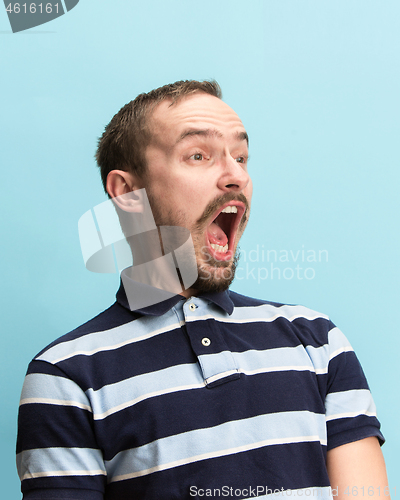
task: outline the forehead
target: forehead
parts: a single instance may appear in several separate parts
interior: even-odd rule
[[[154,110],[149,123],[153,138],[157,142],[168,142],[170,146],[185,134],[191,131],[202,130],[211,130],[214,134],[220,137],[236,137],[241,133],[245,132],[244,126],[236,113],[228,105],[218,98],[204,93],[197,93],[183,98],[176,103],[171,105],[171,100],[162,101]]]

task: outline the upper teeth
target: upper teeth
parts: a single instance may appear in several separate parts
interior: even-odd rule
[[[223,213],[237,213],[237,207],[233,205],[232,206],[228,206],[223,209],[222,212]]]

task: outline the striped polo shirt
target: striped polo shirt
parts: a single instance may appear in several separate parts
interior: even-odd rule
[[[21,396],[17,450],[17,464],[25,499],[124,500],[136,499],[157,500],[203,498],[265,498],[270,495],[332,497],[325,462],[328,449],[374,435],[383,441],[374,405],[364,374],[353,350],[343,334],[326,316],[301,306],[291,306],[257,300],[229,291],[186,298],[178,296],[138,311],[130,311],[124,290],[120,287],[116,303],[92,320],[54,342],[35,357],[30,364]]]

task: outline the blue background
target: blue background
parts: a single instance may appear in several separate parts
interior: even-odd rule
[[[242,242],[242,267],[233,288],[243,293],[271,300],[302,304],[329,314],[350,340],[364,366],[387,440],[383,448],[393,496],[400,467],[398,331],[399,297],[399,99],[400,7],[398,0],[247,0],[160,1],[82,0],[72,11],[51,22],[24,32],[12,34],[5,9],[0,5],[0,100],[2,209],[1,226],[1,451],[2,497],[11,500],[20,498],[14,455],[18,400],[28,362],[44,345],[100,312],[113,302],[118,276],[93,274],[84,268],[76,227],[80,215],[105,199],[93,157],[98,137],[115,112],[139,93],[179,79],[217,79],[222,87],[225,101],[240,115],[250,135],[250,167],[255,187],[252,216]],[[267,260],[267,250],[289,251],[288,262]],[[319,262],[307,262],[308,251],[326,250]],[[272,266],[280,269],[261,281]]]

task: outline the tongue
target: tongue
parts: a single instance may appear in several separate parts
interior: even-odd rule
[[[208,228],[208,235],[210,243],[215,244],[217,244],[221,246],[225,246],[228,242],[228,238],[224,232],[216,223],[212,222]]]

